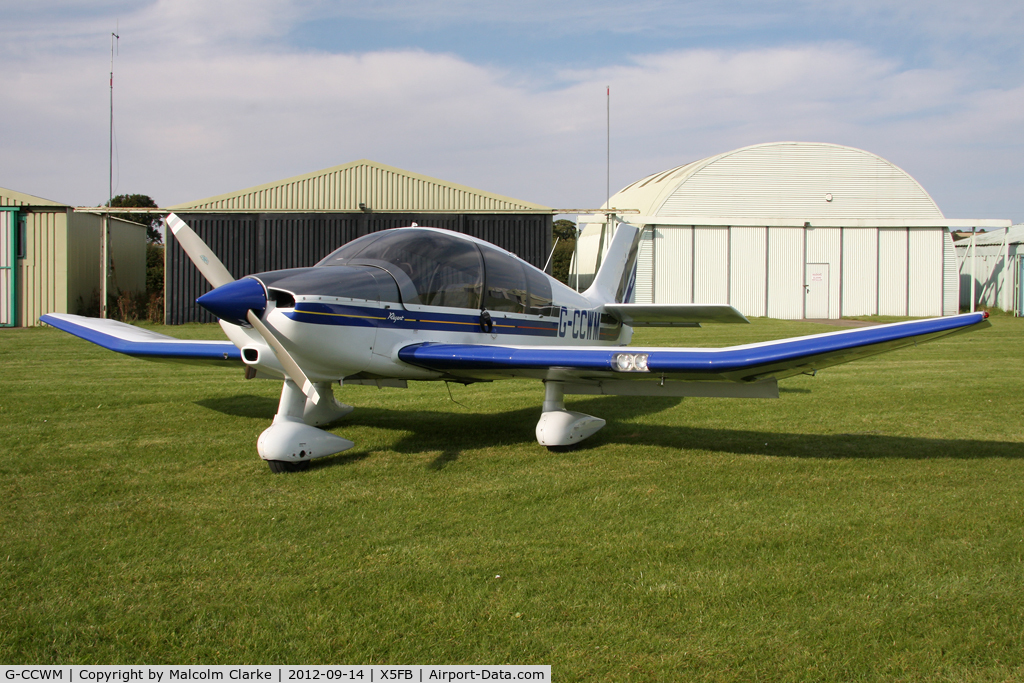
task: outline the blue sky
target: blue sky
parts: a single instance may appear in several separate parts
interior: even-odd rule
[[[1024,218],[1024,3],[996,1],[975,3],[859,0],[767,2],[642,0],[637,2],[525,0],[517,3],[457,0],[335,2],[287,0],[81,2],[39,0],[5,4],[0,79],[6,102],[0,109],[0,186],[74,204],[99,204],[107,197],[109,34],[117,27],[121,37],[115,62],[116,193],[148,193],[164,206],[218,194],[363,158],[558,208],[596,207],[605,200],[605,86],[611,86],[612,191],[654,172],[746,145],[782,140],[826,141],[865,149],[892,161],[920,181],[950,218]]]

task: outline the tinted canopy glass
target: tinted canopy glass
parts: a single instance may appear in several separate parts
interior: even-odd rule
[[[519,261],[497,250],[486,247],[482,249],[486,270],[486,293],[484,307],[489,310],[524,313],[527,307],[527,282],[523,266]]]
[[[390,302],[400,302],[398,289],[394,279],[381,269],[368,266],[355,266],[329,269],[315,268],[293,269],[263,273],[256,276],[273,294],[273,290],[285,291],[295,295],[315,295]]]
[[[367,264],[381,267],[391,273],[399,285],[404,303],[465,308],[479,308],[483,285],[483,266],[480,250],[472,242],[438,231],[409,228],[402,228],[368,235],[343,246],[316,265],[322,266]]]

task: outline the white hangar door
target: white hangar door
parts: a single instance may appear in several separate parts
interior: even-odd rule
[[[0,327],[10,327],[15,325],[15,272],[16,260],[15,233],[17,222],[17,214],[11,211],[3,210],[0,214]]]
[[[944,237],[947,230],[940,228],[909,228],[908,233],[908,273],[907,314],[911,316],[930,317],[942,316],[944,311]]]
[[[807,263],[805,277],[805,317],[811,319],[829,319],[829,263]]]

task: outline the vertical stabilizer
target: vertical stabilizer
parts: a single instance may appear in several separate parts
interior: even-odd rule
[[[640,230],[635,226],[620,222],[605,254],[600,267],[591,285],[582,295],[596,305],[616,302],[625,279],[631,277],[636,260],[636,255]]]

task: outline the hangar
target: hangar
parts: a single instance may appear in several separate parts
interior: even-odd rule
[[[165,208],[177,213],[210,245],[235,277],[278,269],[311,266],[344,243],[368,233],[413,224],[454,230],[484,239],[514,253],[534,265],[543,267],[550,251],[553,213],[551,208],[435,179],[365,159],[231,193]],[[213,316],[193,302],[210,288],[170,233],[166,235],[165,323],[214,322]]]
[[[790,319],[874,315],[911,316],[954,315],[959,309],[958,265],[949,227],[1004,227],[1011,221],[947,219],[921,185],[902,169],[868,151],[827,143],[781,142],[750,146],[683,165],[638,180],[611,197],[605,207],[620,212],[620,219],[642,227],[633,300],[637,303],[729,303],[746,315]],[[585,287],[595,272],[610,230],[604,215],[580,216],[579,285]]]
[[[146,226],[114,218],[109,219],[107,242],[103,245],[103,215],[77,210],[68,205],[0,187],[0,327],[36,326],[40,315],[51,312],[99,315],[101,291],[106,290],[109,298],[121,293],[142,294],[146,289]],[[108,264],[106,282],[101,279],[102,263],[105,257]]]

